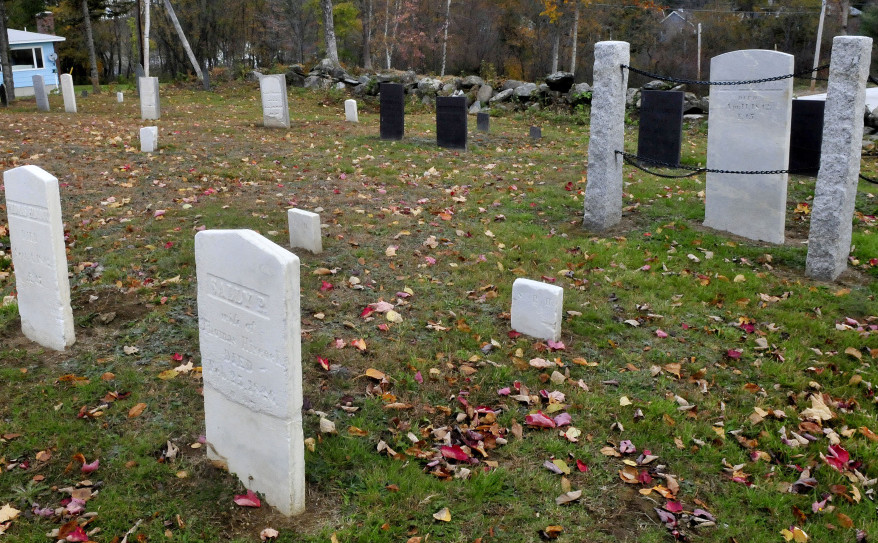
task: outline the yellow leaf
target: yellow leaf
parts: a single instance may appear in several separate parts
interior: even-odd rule
[[[433,514],[433,518],[440,521],[447,522],[451,522],[451,515],[449,509],[446,507],[437,512]]]
[[[180,373],[174,369],[168,369],[158,374],[158,378],[164,380],[170,380],[175,378]]]
[[[365,437],[369,435],[370,434],[366,431],[355,426],[349,426],[348,431],[349,435],[361,437]]]
[[[368,368],[365,373],[366,376],[380,381],[385,379],[386,375],[382,372],[373,368]]]
[[[137,417],[142,414],[142,413],[148,405],[145,403],[138,403],[130,409],[128,414],[128,418],[132,418]]]
[[[551,462],[563,473],[569,475],[571,471],[570,467],[564,461],[560,459],[556,459]]]
[[[858,350],[852,347],[847,347],[844,352],[849,355],[859,360],[862,360],[862,353]]]
[[[394,323],[401,323],[403,320],[402,316],[397,312],[393,310],[389,310],[385,315],[386,319],[387,320]]]
[[[4,523],[10,521],[14,519],[19,515],[20,511],[16,509],[8,503],[1,508],[0,509],[0,523]]]
[[[632,403],[627,396],[622,396],[619,401],[619,405],[622,406],[627,406],[632,405]]]

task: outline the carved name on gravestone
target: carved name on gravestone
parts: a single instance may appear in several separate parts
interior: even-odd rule
[[[490,115],[487,113],[477,113],[477,130],[483,132],[490,132]]]
[[[159,88],[159,81],[157,77],[141,77],[139,86],[140,94],[139,94],[141,110],[141,118],[144,120],[156,120],[160,118],[161,114]]]
[[[58,179],[36,166],[28,165],[4,171],[5,196],[13,263],[18,294],[18,306],[24,335],[39,344],[55,350],[63,350],[74,343],[75,339],[60,201]]]
[[[513,284],[511,311],[511,326],[513,330],[537,338],[556,341],[560,339],[563,303],[563,289],[557,286],[527,279],[519,278]]]
[[[794,173],[815,176],[819,170],[825,107],[826,102],[822,100],[793,100],[792,104],[789,170]]]
[[[75,91],[71,74],[62,74],[60,77],[60,82],[63,99],[65,110],[68,113],[77,113],[77,107]]]
[[[288,209],[288,224],[290,244],[291,248],[303,248],[315,254],[322,252],[322,245],[320,219],[319,214],[299,209]]]
[[[34,75],[32,78],[32,83],[37,106],[37,110],[46,112],[50,111],[48,95],[44,82],[44,78],[39,75]]]
[[[263,123],[265,127],[274,128],[290,128],[290,120],[285,76],[281,74],[262,76],[259,81],[262,101],[263,115]]]
[[[142,127],[140,130],[140,134],[141,152],[155,152],[157,148],[158,132],[158,128],[154,125],[149,127]]]
[[[344,102],[346,122],[351,122],[358,123],[358,112],[357,103],[355,99],[349,99]]]
[[[305,509],[305,481],[304,442],[301,411],[303,403],[300,335],[300,265],[298,257],[251,230],[215,230],[199,232],[195,238],[199,339],[203,371],[206,438],[208,457],[225,463],[248,489],[264,494],[266,501],[286,515],[300,514]]]
[[[529,130],[529,134],[530,138],[535,139],[541,139],[542,137],[541,127],[535,126],[531,126]]]
[[[457,149],[467,149],[467,109],[465,96],[456,96],[454,97],[436,97],[436,131],[437,145],[444,148]]]
[[[793,79],[787,78],[770,82],[734,85],[711,86],[708,139],[707,168],[740,171],[771,171],[788,169],[791,110]],[[756,240],[783,244],[788,174],[768,174],[754,175],[707,173],[706,183],[705,226]],[[713,58],[711,62],[711,81],[746,81],[791,74],[793,70],[793,55],[765,50],[744,50],[727,53]]]
[[[638,140],[638,157],[649,159],[675,165],[679,164],[681,150],[683,107],[684,93],[677,91],[644,90],[641,94],[641,103]]]
[[[380,83],[380,138],[387,140],[402,140],[404,133],[404,88],[402,84],[388,83]]]

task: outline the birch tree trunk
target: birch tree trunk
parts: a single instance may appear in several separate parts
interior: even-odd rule
[[[447,48],[448,32],[450,21],[450,12],[451,0],[447,0],[445,16],[444,29],[443,41],[442,46],[442,62],[441,66],[440,77],[443,77],[445,75],[447,52]]]
[[[93,37],[90,13],[87,0],[82,0],[81,5],[84,19],[83,23],[85,28],[86,38],[86,46],[88,50],[89,64],[90,65],[91,79],[94,94],[98,94],[101,92]]]
[[[150,77],[150,6],[151,0],[144,0],[144,30],[142,39],[143,43],[144,59],[143,61],[144,77]]]
[[[580,13],[580,6],[578,0],[576,0],[574,4],[574,16],[571,43],[571,51],[570,72],[576,74],[578,38],[578,29]]]
[[[167,12],[180,39],[190,61],[200,81],[204,82],[204,76],[187,39],[180,24],[170,0],[163,0]]]
[[[385,48],[386,68],[388,71],[391,67],[391,53],[389,37],[390,13],[390,4],[391,0],[385,0],[384,41]]]
[[[839,0],[839,12],[841,31],[841,35],[848,35],[848,22],[850,11],[850,0]]]
[[[333,11],[332,0],[321,0],[321,5],[323,14],[324,26],[324,32],[326,51],[326,57],[330,59],[335,65],[340,65],[338,56],[334,26]]]
[[[3,73],[3,84],[6,95],[7,105],[15,101],[15,96],[12,70],[9,55],[9,46],[7,30],[7,20],[6,9],[4,0],[0,0],[0,67]]]
[[[363,29],[363,44],[362,61],[364,70],[372,71],[371,48],[372,22],[373,10],[373,0],[364,0]]]
[[[558,71],[559,60],[560,32],[559,24],[558,26],[557,22],[554,26],[554,32],[552,50],[552,62],[551,73],[554,73]]]
[[[397,0],[395,4],[395,8],[394,23],[392,33],[390,39],[390,46],[388,58],[388,69],[390,69],[390,62],[394,51],[397,34],[399,23],[399,18],[402,0]]]

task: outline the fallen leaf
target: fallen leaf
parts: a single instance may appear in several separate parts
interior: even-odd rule
[[[247,507],[252,507],[257,508],[261,506],[261,502],[257,495],[251,490],[247,490],[247,494],[241,495],[235,495],[234,499],[234,503],[240,506]]]
[[[334,422],[331,421],[325,418],[321,417],[319,422],[319,426],[321,433],[326,433],[333,434],[337,433],[336,428]]]
[[[446,507],[437,512],[433,514],[433,518],[440,521],[447,522],[451,522],[451,515],[449,509]]]
[[[264,541],[277,538],[279,536],[279,532],[277,530],[270,528],[264,528],[260,533],[260,540]]]
[[[128,414],[128,418],[132,418],[140,416],[147,406],[147,403],[138,403],[129,410]]]
[[[564,493],[556,498],[556,505],[562,505],[570,503],[580,499],[582,494],[582,490],[577,490]]]
[[[386,375],[382,372],[373,368],[366,369],[365,375],[370,378],[380,381],[386,379]]]
[[[7,503],[0,510],[0,523],[4,523],[10,521],[14,519],[19,515],[20,511],[11,506],[11,504]]]

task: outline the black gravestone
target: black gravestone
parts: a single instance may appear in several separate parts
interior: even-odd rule
[[[819,100],[792,100],[789,164],[789,170],[793,173],[815,176],[819,171],[824,118],[825,101]]]
[[[541,127],[533,126],[531,126],[529,132],[530,137],[533,139],[541,139],[542,135],[541,131]]]
[[[145,76],[145,74],[143,66],[137,63],[134,68],[135,70],[135,78],[136,88],[139,96],[140,88],[140,78]]]
[[[0,85],[0,105],[4,106],[8,106],[8,100],[6,92],[6,88],[5,85]]]
[[[82,90],[81,93],[81,97],[83,98],[87,98],[88,96],[88,91],[86,90]]]
[[[650,159],[677,166],[679,162],[681,151],[682,127],[684,93],[676,91],[643,90],[641,96],[640,122],[638,140],[638,156],[645,159]]]
[[[457,149],[467,149],[467,116],[466,97],[461,96],[453,97],[436,97],[436,131],[437,145],[444,148]]]
[[[402,84],[388,83],[380,83],[380,138],[386,140],[402,140],[404,133],[404,88]]]
[[[490,115],[487,113],[477,113],[477,130],[483,132],[490,132]]]

